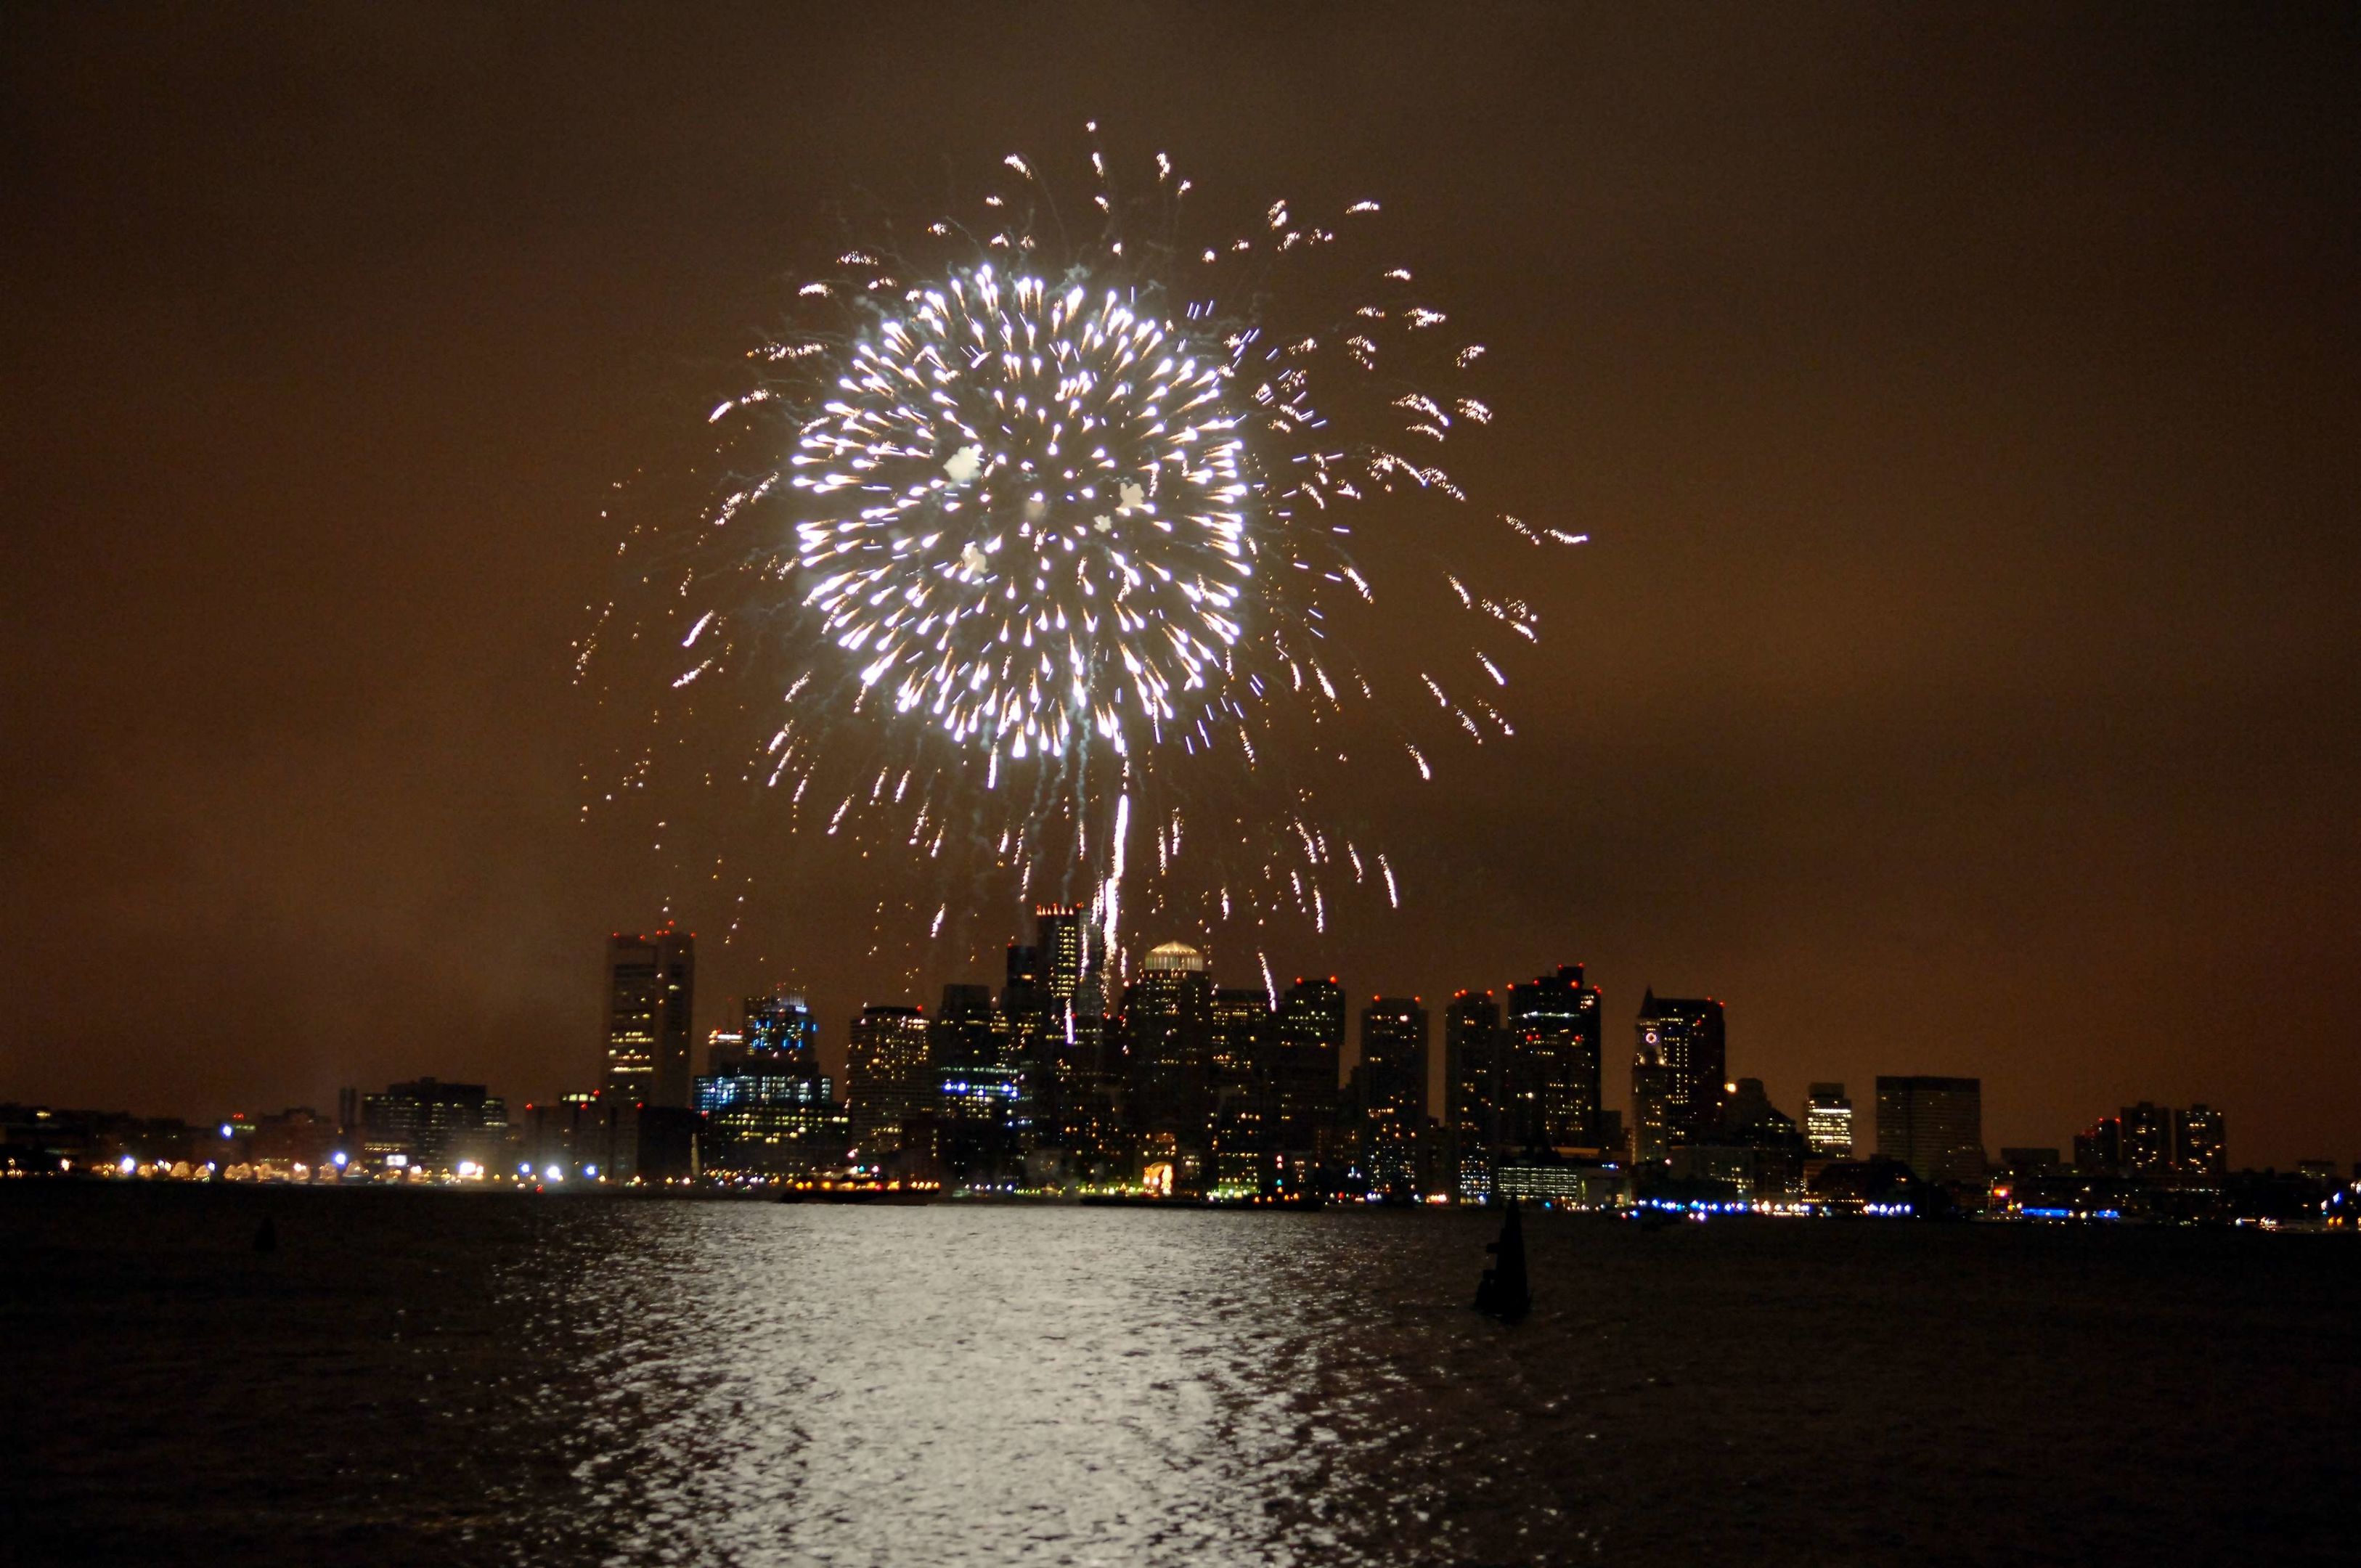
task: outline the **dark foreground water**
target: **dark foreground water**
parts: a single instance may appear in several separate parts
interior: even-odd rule
[[[2361,1559],[2361,1245],[2336,1237],[1733,1222],[1648,1234],[1626,1224],[1541,1215],[1530,1227],[1537,1314],[1508,1331],[1466,1309],[1491,1223],[1472,1213],[1275,1215],[974,1206],[869,1211],[608,1197],[12,1184],[0,1190],[0,1558],[31,1563],[2351,1563]],[[280,1250],[251,1246],[268,1212]]]

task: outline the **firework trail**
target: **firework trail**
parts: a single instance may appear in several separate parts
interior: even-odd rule
[[[1467,629],[1452,657],[1417,674],[1423,722],[1383,705],[1344,624],[1356,611],[1373,641],[1400,640],[1352,529],[1364,512],[1439,564],[1460,532],[1487,521],[1533,544],[1581,543],[1580,536],[1475,510],[1437,457],[1447,441],[1493,420],[1470,388],[1485,349],[1455,337],[1403,268],[1368,258],[1379,212],[1373,201],[1315,218],[1278,201],[1246,235],[1191,244],[1182,181],[1161,153],[1137,195],[1118,196],[1095,149],[1088,237],[1071,238],[1050,191],[1021,157],[1005,159],[1011,190],[986,195],[980,226],[937,221],[915,242],[851,248],[795,292],[792,325],[752,354],[759,379],[710,412],[733,476],[688,542],[643,545],[652,607],[631,642],[673,650],[655,723],[677,729],[719,684],[727,714],[753,716],[743,777],[780,795],[796,827],[1005,870],[1017,894],[1090,902],[1118,956],[1127,875],[1153,882],[1151,909],[1299,914],[1324,928],[1331,883],[1345,875],[1400,902],[1391,862],[1323,825],[1310,764],[1349,765],[1337,720],[1350,703],[1373,708],[1404,767],[1432,779],[1433,747],[1511,734],[1499,709],[1458,684],[1499,691],[1507,645],[1535,639],[1535,616],[1521,598],[1477,593],[1445,565],[1428,569]],[[1180,855],[1188,820],[1204,862],[1195,874]],[[644,783],[649,752],[624,768],[622,788]]]

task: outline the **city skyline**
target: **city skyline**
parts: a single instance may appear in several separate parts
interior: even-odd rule
[[[2060,1166],[2144,1174],[2179,1168],[2192,1144],[2202,1168],[2342,1166],[2345,1157],[2323,1148],[2287,1160],[2229,1159],[2223,1111],[2201,1099],[2183,1110],[2144,1098],[2075,1131],[2080,1108],[2030,1139],[1991,1127],[1979,1077],[1877,1071],[1849,1096],[1849,1080],[1815,1078],[1798,1088],[1773,1087],[1729,1056],[1725,1006],[1719,998],[1662,998],[1649,986],[1631,1018],[1633,1046],[1624,1054],[1605,1038],[1604,994],[1578,962],[1493,990],[1460,990],[1436,1009],[1422,994],[1373,992],[1362,1003],[1333,975],[1242,987],[1221,984],[1209,952],[1174,941],[1145,952],[1129,976],[1110,976],[1084,914],[1070,905],[1038,905],[1003,947],[1000,987],[972,976],[944,981],[933,995],[865,1001],[833,1031],[805,984],[787,979],[697,1002],[696,934],[671,927],[609,935],[593,1070],[555,1069],[561,1086],[539,1093],[495,1095],[527,1109],[601,1102],[695,1111],[711,1126],[738,1102],[722,1075],[786,1070],[808,1080],[795,1098],[809,1105],[814,1083],[849,1111],[847,1138],[870,1143],[882,1124],[896,1141],[910,1114],[933,1106],[931,1080],[886,1109],[849,1099],[850,1085],[897,1060],[988,1067],[992,1046],[958,1046],[965,1018],[990,1033],[1014,998],[1036,993],[1043,1009],[1103,1006],[1112,1072],[1155,1075],[1153,1041],[1117,1021],[1145,995],[1152,1013],[1175,1005],[1159,981],[1190,981],[1218,1084],[1225,1049],[1245,1071],[1250,1049],[1224,1044],[1227,998],[1247,1001],[1276,1045],[1296,1037],[1288,1018],[1298,996],[1333,994],[1334,1018],[1303,1039],[1329,1039],[1329,1068],[1315,1091],[1344,1104],[1369,1093],[1457,1138],[1621,1149],[1642,1166],[1662,1162],[1674,1144],[1722,1133],[1722,1106],[1754,1096],[1811,1157],[1938,1148],[1943,1139],[1913,1124],[1911,1091],[1967,1097],[1966,1122],[1927,1124],[1975,1128],[1974,1158],[1962,1165],[1956,1139],[1940,1158],[1904,1160],[1960,1181],[1975,1168],[2047,1148]],[[77,1107],[192,1122],[254,1116],[247,1108]],[[1366,1054],[1379,1027],[1403,1040],[1364,1089]],[[346,1124],[359,1125],[366,1091],[343,1084],[333,1096]],[[1461,1179],[1430,1170],[1436,1188],[1482,1195],[1489,1178]],[[483,1094],[465,1069],[416,1077]],[[1293,1091],[1274,1078],[1264,1115],[1279,1119]],[[252,1106],[296,1109],[301,1097],[262,1095]],[[35,1103],[0,1089],[0,1102]]]
[[[911,41],[945,85],[918,104],[886,90],[873,35],[779,14],[668,41],[652,17],[568,32],[521,11],[457,29],[413,15],[288,14],[238,32],[47,11],[1,64],[9,291],[11,464],[0,489],[22,542],[6,584],[10,759],[0,779],[1,873],[28,983],[0,1025],[0,1082],[57,1103],[238,1104],[460,1065],[520,1091],[567,1081],[598,1027],[596,929],[695,928],[713,987],[744,992],[799,967],[834,1037],[858,1003],[994,975],[1000,903],[875,846],[786,832],[774,803],[734,792],[735,755],[669,757],[661,809],[609,811],[621,707],[572,683],[631,526],[695,516],[708,498],[708,411],[741,390],[788,273],[841,254],[840,214],[969,211],[1011,150],[1071,169],[1095,116],[1118,170],[1169,153],[1222,201],[1380,202],[1401,262],[1488,353],[1497,415],[1466,482],[1589,543],[1551,566],[1512,534],[1451,544],[1484,579],[1524,583],[1543,638],[1506,694],[1516,736],[1437,756],[1436,780],[1371,762],[1338,813],[1391,855],[1402,907],[1360,886],[1308,922],[1203,932],[1129,908],[1128,939],[1208,945],[1222,973],[1341,974],[1355,996],[1499,988],[1578,958],[1620,1015],[1645,990],[1727,1000],[1735,1057],[1777,1089],[1914,1069],[1981,1076],[1996,1135],[2049,1143],[2076,1108],[2139,1099],[2232,1104],[2258,1158],[2303,1158],[2361,1126],[2361,1080],[2332,978],[2352,969],[2361,860],[2341,805],[2361,776],[2356,644],[2354,155],[2339,16],[2092,13],[2071,26],[1932,12],[1877,23],[1740,13],[1692,28],[1541,6],[1441,39],[1383,7],[1346,18],[1285,10],[1224,28],[1146,12],[1075,16],[1035,38],[961,16]],[[1377,660],[1468,659],[1408,612]],[[1398,751],[1367,715],[1334,731],[1357,763]],[[1230,801],[1194,801],[1190,854],[1213,852]],[[781,93],[761,62],[785,58],[820,88]]]

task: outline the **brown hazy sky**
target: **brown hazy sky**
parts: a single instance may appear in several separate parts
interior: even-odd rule
[[[576,820],[599,718],[568,680],[568,646],[612,586],[611,484],[682,462],[836,204],[863,192],[967,206],[1006,150],[1071,160],[1093,115],[1122,150],[1168,149],[1209,191],[1378,194],[1421,273],[1498,356],[1503,413],[1487,484],[1596,542],[1532,588],[1545,640],[1514,690],[1517,744],[1455,758],[1436,786],[1378,780],[1360,806],[1398,850],[1413,898],[1270,939],[1274,965],[1434,998],[1582,958],[1609,992],[1611,1103],[1642,986],[1726,1000],[1733,1063],[1792,1109],[1806,1080],[1915,1070],[1982,1075],[1988,1144],[2049,1143],[2135,1098],[2225,1104],[2239,1162],[2361,1157],[2361,1068],[2345,987],[2361,958],[2361,13],[2340,6],[636,6],[347,5],[0,9],[1,878],[16,980],[0,1016],[0,1096],[189,1113],[332,1101],[336,1085],[431,1072],[535,1098],[592,1079],[603,934],[652,921],[668,892],[701,933],[728,916],[621,819]],[[701,1026],[729,992],[787,972],[808,982],[832,1043],[859,1003],[993,971],[1006,922],[986,910],[957,950],[873,942],[878,898],[914,898],[906,868],[837,863],[750,828],[765,892],[740,942],[706,941]]]

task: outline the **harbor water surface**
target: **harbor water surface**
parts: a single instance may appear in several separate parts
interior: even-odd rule
[[[4,1384],[5,1552],[22,1563],[851,1564],[2345,1563],[2360,1560],[2361,1247],[2340,1236],[1747,1219],[1665,1228],[1544,1212],[1527,1223],[1533,1315],[1510,1328],[1469,1309],[1495,1218],[1467,1212],[1244,1213],[959,1203],[881,1209],[531,1194],[10,1182],[0,1192],[0,1302],[12,1368]]]

